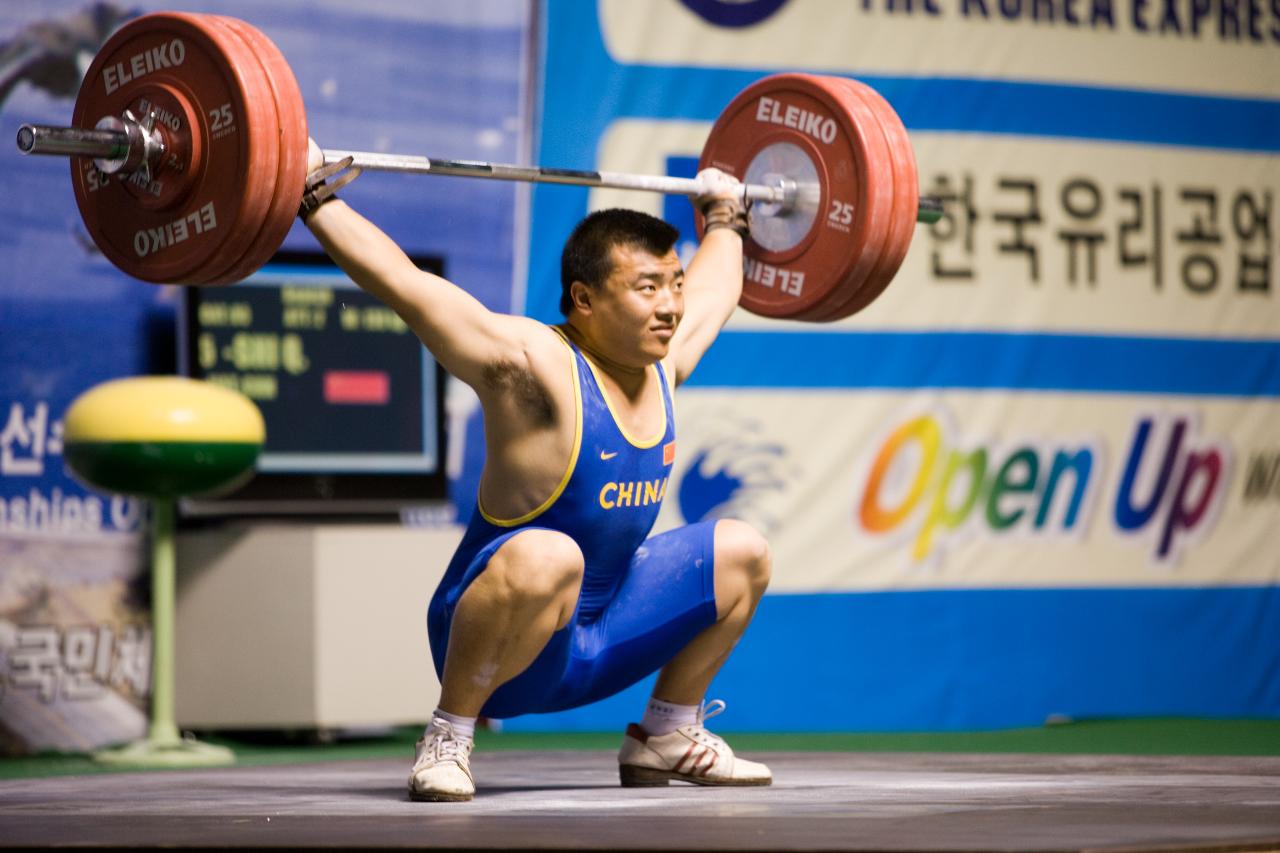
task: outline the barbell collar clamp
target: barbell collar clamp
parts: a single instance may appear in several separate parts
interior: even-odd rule
[[[917,216],[917,222],[924,224],[932,224],[938,222],[944,214],[944,207],[942,198],[934,196],[922,196],[919,200],[919,206]]]

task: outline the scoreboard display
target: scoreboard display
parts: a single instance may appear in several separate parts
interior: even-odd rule
[[[240,491],[214,499],[188,501],[184,507],[191,515],[242,511],[378,513],[444,496],[442,373],[436,361],[396,313],[359,288],[322,253],[283,253],[248,279],[230,287],[185,288],[179,340],[184,374],[240,391],[260,406],[266,425],[266,438],[256,477]],[[440,273],[440,259],[414,258],[419,267]]]

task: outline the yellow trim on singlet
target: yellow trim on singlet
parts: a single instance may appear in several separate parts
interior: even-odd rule
[[[650,365],[656,379],[659,383],[659,391],[662,410],[662,423],[657,433],[652,439],[638,440],[631,435],[622,423],[605,387],[599,370],[588,354],[584,352],[584,358],[596,381],[597,385],[615,424],[625,439],[633,446],[638,449],[646,449],[651,448],[658,444],[664,436],[667,429],[666,402],[666,397],[662,392],[662,373],[658,371],[656,365]]]
[[[665,386],[667,389],[667,397],[670,401],[672,414],[675,415],[676,402],[675,391],[675,378],[674,365],[668,362],[668,359],[664,359],[659,362],[663,368],[661,374],[665,380]],[[664,416],[665,414],[665,404],[664,406]]]
[[[558,328],[550,327],[559,335],[569,352],[572,372],[575,402],[575,429],[573,446],[570,459],[565,472],[555,490],[544,502],[534,509],[514,519],[500,519],[490,515],[484,508],[478,490],[477,497],[477,507],[484,520],[493,525],[501,527],[513,527],[531,521],[549,509],[561,495],[569,482],[576,467],[581,446],[583,429],[583,404],[576,356],[565,335]]]

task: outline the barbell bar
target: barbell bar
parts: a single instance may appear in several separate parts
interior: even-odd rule
[[[333,164],[350,157],[353,167],[368,171],[447,176],[607,188],[692,196],[698,195],[704,190],[698,179],[608,171],[562,169],[481,161],[432,158],[426,156],[342,150],[323,150],[325,164]],[[31,124],[24,124],[18,128],[16,145],[23,154],[90,157],[104,173],[129,172],[131,160],[144,163],[154,169],[164,152],[163,142],[154,142],[156,131],[142,131],[142,122],[130,117],[118,119],[121,129],[101,127],[89,129]],[[743,185],[744,198],[752,201],[778,205],[783,212],[791,210],[801,192],[817,190],[815,185],[804,185],[779,177],[773,185],[750,183]],[[928,224],[938,221],[943,211],[941,199],[921,196],[916,222]],[[141,152],[148,144],[154,148],[150,154]]]

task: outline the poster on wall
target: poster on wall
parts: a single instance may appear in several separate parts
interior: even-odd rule
[[[0,169],[5,177],[6,226],[0,233],[0,645],[0,749],[8,754],[47,749],[84,750],[135,739],[145,730],[150,659],[145,508],[138,502],[87,490],[63,469],[61,422],[76,396],[110,378],[177,371],[176,314],[179,288],[132,280],[102,258],[78,213],[65,158],[24,156],[8,142],[0,146]],[[112,0],[20,0],[0,5],[0,136],[13,141],[21,124],[69,125],[82,76],[107,38],[120,27],[151,11],[170,10],[236,16],[256,26],[279,46],[297,78],[306,108],[308,132],[326,147],[516,161],[528,144],[525,90],[530,9],[523,4],[385,2],[368,7],[327,0],[255,4],[234,0],[116,2]],[[449,179],[366,174],[342,195],[414,256],[446,258],[449,276],[494,310],[511,310],[516,253],[513,235],[521,196],[511,183]],[[465,431],[479,429],[467,399],[454,408],[451,471],[465,481]],[[297,225],[285,239],[285,249],[318,251],[311,235]]]
[[[140,501],[92,492],[65,473],[62,457],[63,416],[74,397],[92,385],[117,376],[147,372],[157,351],[149,344],[150,332],[167,309],[168,293],[129,282],[101,260],[78,217],[65,161],[24,159],[10,143],[0,149],[7,186],[8,222],[0,242],[3,270],[0,274],[0,752],[11,755],[47,750],[87,750],[135,739],[145,733],[150,689],[151,638],[146,590],[145,510]],[[67,124],[82,71],[112,31],[139,13],[125,4],[18,4],[0,9],[0,50],[4,58],[0,103],[0,124],[8,141],[22,123]]]

